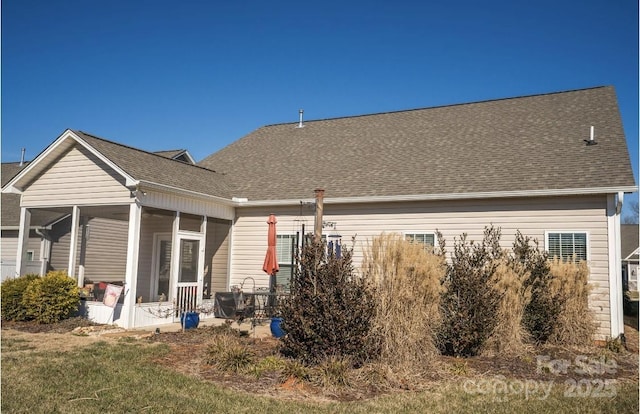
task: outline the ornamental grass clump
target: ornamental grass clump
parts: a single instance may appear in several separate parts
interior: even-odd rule
[[[341,258],[334,255],[326,256],[324,243],[319,242],[308,242],[303,249],[298,260],[299,266],[295,271],[291,281],[290,295],[281,308],[282,328],[288,334],[282,338],[281,352],[286,356],[297,359],[306,364],[317,364],[331,357],[349,357],[354,366],[360,365],[373,356],[374,352],[369,339],[374,311],[373,292],[366,280],[354,273],[352,265],[352,249],[343,248]]]
[[[396,368],[405,368],[410,367],[414,370],[428,368],[430,359],[439,352],[435,344],[436,333],[441,324],[440,299],[442,292],[441,280],[445,277],[446,267],[444,256],[433,253],[431,246],[408,241],[398,234],[383,234],[373,238],[365,249],[362,270],[364,275],[373,285],[375,292],[375,315],[372,322],[372,339],[380,353],[380,362]]]
[[[555,257],[550,263],[550,272],[552,276],[547,287],[549,296],[558,304],[560,309],[549,337],[549,342],[554,344],[571,345],[587,345],[591,343],[596,329],[596,325],[593,314],[588,305],[589,295],[592,287],[588,284],[589,270],[585,261],[564,261]]]
[[[494,290],[499,296],[495,317],[495,325],[483,348],[483,354],[519,355],[526,350],[529,339],[529,335],[523,324],[524,311],[531,298],[531,287],[526,284],[530,275],[521,263],[503,257],[497,261],[497,265],[490,281]]]

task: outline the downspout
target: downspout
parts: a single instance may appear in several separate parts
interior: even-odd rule
[[[324,188],[314,190],[316,202],[316,206],[314,228],[314,240],[317,244],[321,241],[322,233],[323,209]]]
[[[621,258],[620,214],[622,209],[623,197],[623,193],[619,192],[616,194],[607,194],[607,217],[608,257],[609,289],[610,323],[611,325],[610,334],[611,339],[619,339],[624,342],[623,297],[622,291]]]
[[[42,238],[41,247],[41,260],[42,262],[40,272],[41,275],[45,275],[49,268],[49,261],[51,250],[51,238],[46,229],[35,228],[35,233]]]

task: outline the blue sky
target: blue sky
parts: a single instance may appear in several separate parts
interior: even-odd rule
[[[635,175],[638,176],[638,2],[630,0],[482,1],[329,1],[316,2],[113,0],[108,1],[68,0],[6,0],[2,2],[1,116],[2,161],[18,161],[23,146],[28,160],[36,156],[66,128],[78,129],[141,149],[152,150],[186,148],[199,160],[263,125],[297,121],[299,108],[304,108],[306,120],[417,108],[608,85],[616,88]]]

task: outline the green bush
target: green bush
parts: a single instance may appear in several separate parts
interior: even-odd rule
[[[513,246],[512,267],[523,266],[529,276],[524,285],[531,291],[530,302],[525,306],[523,317],[523,324],[533,340],[538,344],[546,342],[552,333],[561,309],[561,304],[548,293],[552,277],[550,270],[547,251],[540,250],[538,241],[522,234],[518,230]]]
[[[320,363],[330,357],[349,357],[356,367],[372,356],[372,346],[369,338],[375,310],[372,290],[364,279],[354,274],[352,264],[352,249],[344,248],[341,259],[331,255],[327,259],[323,243],[310,242],[305,245],[299,259],[299,267],[292,276],[290,297],[282,304],[281,313],[283,320],[282,327],[287,334],[282,340],[281,352],[286,356],[294,358],[308,364]]]
[[[1,314],[3,320],[12,321],[24,321],[29,319],[23,301],[23,296],[27,288],[31,282],[39,278],[39,275],[33,274],[28,274],[17,278],[9,279],[3,282],[1,286],[0,296],[1,300]]]
[[[494,289],[492,280],[500,259],[505,255],[499,245],[500,235],[500,230],[492,227],[485,228],[483,241],[479,244],[467,241],[466,234],[454,242],[454,251],[451,258],[451,262],[447,266],[447,274],[444,283],[445,290],[441,300],[443,322],[439,334],[438,344],[442,353],[446,355],[461,356],[476,356],[496,327],[498,307],[500,303],[500,293]]]
[[[79,303],[79,292],[76,281],[70,277],[63,271],[51,271],[41,278],[35,279],[26,289],[23,296],[23,304],[26,309],[27,316],[39,323],[53,323],[70,317],[77,311]]]

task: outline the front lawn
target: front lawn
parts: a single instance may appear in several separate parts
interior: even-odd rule
[[[2,413],[103,413],[107,412],[184,413],[238,412],[283,413],[329,413],[422,412],[446,413],[455,412],[522,412],[545,413],[571,412],[592,413],[638,413],[637,364],[635,376],[616,368],[600,374],[595,370],[588,375],[556,375],[555,370],[561,366],[550,364],[539,377],[522,378],[518,372],[508,376],[508,367],[499,368],[500,359],[463,362],[451,360],[446,368],[451,374],[449,379],[431,382],[418,391],[399,391],[360,400],[340,401],[332,400],[330,395],[312,392],[308,389],[278,385],[265,387],[248,386],[242,392],[242,374],[224,374],[215,382],[204,379],[202,361],[197,351],[202,332],[172,334],[180,344],[178,347],[167,333],[166,341],[133,340],[128,338],[103,340],[95,337],[78,337],[70,334],[24,333],[2,330]],[[569,369],[569,374],[578,367],[574,364]],[[488,370],[493,363],[495,370]]]

